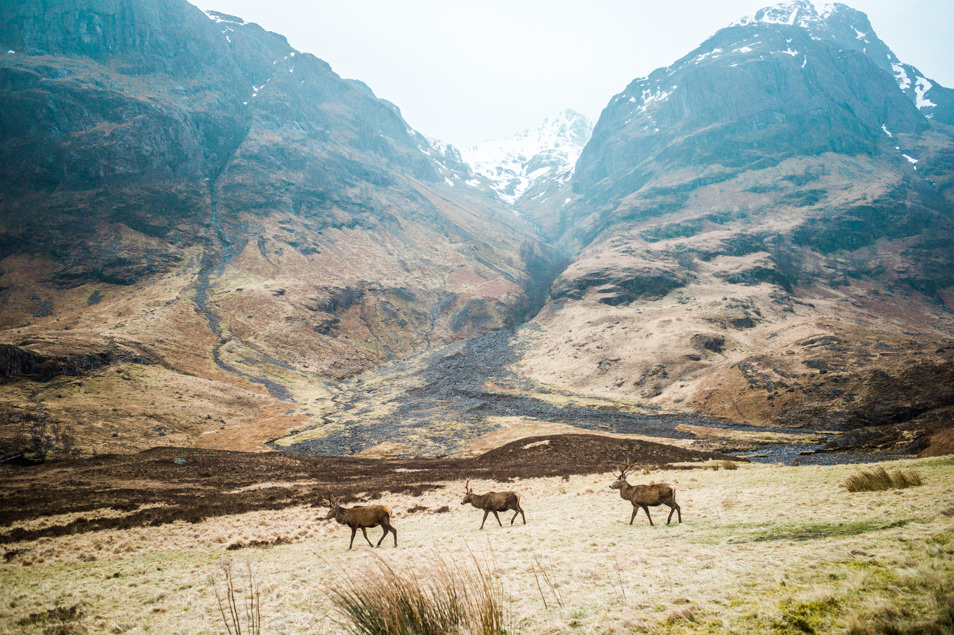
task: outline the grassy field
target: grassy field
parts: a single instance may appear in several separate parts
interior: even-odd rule
[[[375,551],[358,534],[353,551],[347,551],[349,529],[322,519],[327,509],[304,507],[218,518],[199,523],[88,533],[7,545],[0,571],[0,633],[226,633],[213,586],[224,590],[224,563],[230,561],[239,598],[247,591],[250,570],[260,591],[261,633],[347,633],[330,593],[365,572],[392,569],[406,576],[430,570],[434,561],[484,567],[499,585],[508,633],[950,633],[954,626],[954,457],[883,464],[886,468],[918,471],[924,484],[906,489],[849,493],[842,484],[859,466],[801,467],[743,465],[737,469],[668,470],[630,478],[631,483],[662,479],[675,485],[684,523],[665,526],[666,508],[654,508],[654,528],[641,513],[630,527],[631,506],[610,489],[611,474],[517,481],[508,485],[471,481],[474,490],[513,488],[521,492],[528,523],[499,527],[491,515],[483,532],[478,530],[482,512],[461,505],[462,481],[417,497],[382,496],[394,508],[399,546],[394,548],[390,537]],[[369,532],[375,543],[381,532],[377,527]]]

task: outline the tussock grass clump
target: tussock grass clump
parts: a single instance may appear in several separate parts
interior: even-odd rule
[[[721,469],[728,470],[734,470],[738,469],[738,465],[736,461],[728,459],[718,460],[712,459],[701,463],[693,463],[681,464],[688,467],[713,470],[713,471],[717,471]],[[649,473],[648,469],[643,471],[644,474]]]
[[[349,632],[370,635],[443,635],[449,633],[499,635],[505,633],[503,593],[492,571],[480,565],[475,558],[471,570],[435,557],[433,566],[420,572],[397,571],[380,558],[375,567],[351,573],[330,590],[330,597],[336,609],[344,619]]]
[[[83,616],[83,612],[78,604],[70,607],[66,607],[58,606],[52,609],[30,614],[28,617],[20,619],[17,623],[21,626],[36,625],[48,625],[46,631],[61,633],[86,632],[80,627],[73,628],[65,624],[79,619]]]
[[[916,471],[911,470],[906,472],[900,469],[888,472],[883,466],[871,471],[862,471],[848,477],[843,484],[849,492],[876,491],[882,491],[892,489],[900,489],[922,485],[921,475]]]

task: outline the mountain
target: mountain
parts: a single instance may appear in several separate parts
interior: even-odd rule
[[[8,440],[28,426],[70,424],[85,451],[129,450],[159,444],[253,447],[301,423],[293,408],[330,393],[335,383],[407,353],[514,324],[533,311],[545,294],[555,257],[535,239],[532,229],[504,207],[458,184],[467,173],[457,154],[409,128],[395,105],[379,99],[360,81],[343,80],[321,59],[292,49],[284,38],[234,16],[201,11],[182,0],[70,0],[55,3],[28,0],[0,5],[0,88],[5,106],[0,111],[0,299],[1,436]]]
[[[538,196],[554,184],[559,185],[568,182],[578,158],[591,135],[593,124],[584,116],[568,108],[545,119],[539,127],[526,130],[506,138],[490,140],[462,149],[461,157],[473,169],[476,179],[471,182],[477,186],[482,179],[499,199],[518,208],[523,201]]]
[[[125,452],[162,445],[247,450],[280,448],[340,454],[442,456],[472,453],[523,435],[593,429],[658,436],[721,451],[825,437],[830,445],[938,452],[950,447],[954,396],[954,93],[896,58],[862,13],[840,4],[819,12],[809,1],[785,2],[728,25],[681,59],[633,82],[610,100],[593,129],[571,112],[485,152],[459,151],[408,128],[397,106],[378,98],[364,82],[339,78],[327,64],[239,17],[200,11],[183,0],[26,0],[0,5],[0,132],[0,448]]]
[[[554,239],[574,257],[554,283],[547,304],[524,332],[525,353],[518,367],[528,378],[557,388],[735,420],[855,431],[890,426],[907,430],[908,440],[949,420],[954,397],[954,180],[954,93],[897,58],[874,32],[865,15],[839,3],[820,12],[808,1],[797,1],[766,8],[723,29],[681,59],[629,84],[604,110],[576,166],[568,193],[548,201]]]

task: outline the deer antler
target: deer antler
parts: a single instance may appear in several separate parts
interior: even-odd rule
[[[469,478],[465,483],[465,492],[469,493],[471,490],[469,487]]]
[[[617,466],[620,472],[618,478],[624,478],[627,474],[633,467],[633,463],[629,462],[622,466]]]
[[[326,493],[329,505],[332,509],[335,507],[338,501],[338,497],[334,496],[333,495],[330,489],[326,489]]]

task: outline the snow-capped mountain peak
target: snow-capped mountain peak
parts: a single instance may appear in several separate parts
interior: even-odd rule
[[[823,23],[826,17],[830,15],[836,8],[830,4],[825,4],[820,12],[816,10],[815,5],[808,0],[792,0],[760,9],[753,15],[744,17],[730,24],[730,26],[742,26],[756,23],[773,24],[784,24],[806,28]]]
[[[540,182],[553,180],[564,182],[570,178],[573,168],[592,132],[593,123],[579,113],[568,109],[546,118],[541,125],[502,139],[488,140],[461,150],[462,159],[470,165],[478,180],[482,177],[501,200],[512,205],[526,192]]]
[[[813,40],[834,41],[844,48],[861,51],[885,71],[893,75],[899,87],[925,116],[932,117],[937,105],[930,94],[935,85],[915,67],[901,62],[886,44],[878,38],[865,14],[844,4],[827,2],[813,2],[809,0],[788,0],[759,10],[753,15],[747,16],[733,22],[730,27],[758,27],[764,25],[777,25],[797,27],[806,31]],[[801,52],[789,46],[784,52],[798,56]],[[802,57],[804,64],[810,63],[807,57]]]

